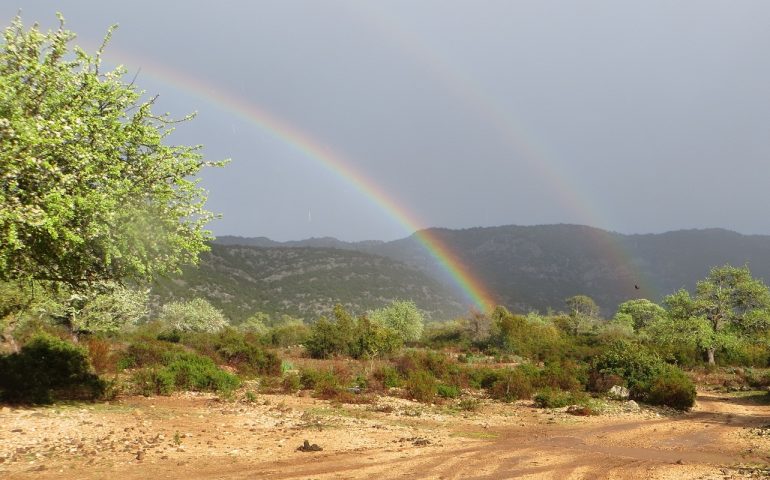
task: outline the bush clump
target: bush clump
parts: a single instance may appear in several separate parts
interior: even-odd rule
[[[47,334],[38,334],[23,346],[19,352],[0,357],[0,400],[13,403],[48,404],[58,400],[73,399],[97,399],[105,393],[106,383],[93,373],[88,357],[87,351],[83,348]]]
[[[550,388],[544,388],[537,393],[534,398],[534,401],[537,406],[541,408],[560,408],[571,405],[587,405],[589,397],[585,393],[566,391]]]
[[[406,391],[409,397],[420,402],[427,403],[431,403],[435,398],[438,392],[438,386],[435,378],[430,372],[423,370],[418,370],[410,372],[405,383]]]
[[[602,379],[612,376],[623,379],[630,392],[632,398],[649,403],[669,406],[682,410],[687,410],[693,406],[696,394],[694,384],[679,368],[666,363],[657,355],[641,346],[625,341],[617,341],[602,355],[597,358],[592,367],[592,378],[597,381],[592,385],[595,389],[596,384],[607,384]]]
[[[493,382],[489,388],[489,393],[492,398],[507,402],[511,402],[522,399],[527,399],[531,397],[533,390],[531,379],[518,367],[513,369],[503,369],[495,376]],[[487,381],[491,380],[488,377]]]
[[[669,406],[681,410],[689,410],[694,404],[696,396],[696,389],[691,380],[680,370],[668,364],[653,382],[647,394],[646,401],[651,404]]]

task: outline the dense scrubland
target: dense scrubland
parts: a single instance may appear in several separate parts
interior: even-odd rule
[[[446,403],[471,411],[481,396],[505,402],[531,398],[540,407],[580,406],[582,414],[600,414],[609,391],[634,400],[686,410],[692,407],[697,393],[694,378],[701,374],[730,368],[744,385],[756,388],[770,386],[767,322],[768,288],[751,277],[748,268],[715,267],[709,277],[698,283],[694,297],[684,290],[668,296],[663,306],[641,299],[622,303],[612,318],[600,318],[595,303],[586,295],[567,298],[563,312],[515,314],[502,307],[441,322],[425,323],[421,312],[411,302],[401,301],[355,316],[337,304],[331,316],[305,321],[287,316],[276,317],[258,312],[237,326],[203,299],[167,303],[150,315],[142,292],[123,287],[85,299],[71,293],[15,283],[3,283],[2,307],[6,353],[0,359],[0,399],[12,403],[44,403],[75,399],[108,399],[120,395],[168,395],[175,391],[211,391],[232,399],[260,393],[310,391],[318,397],[346,403],[371,403],[375,395],[392,395],[429,403]],[[239,388],[245,380],[259,380],[255,389]]]

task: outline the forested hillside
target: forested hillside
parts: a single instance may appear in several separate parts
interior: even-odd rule
[[[228,246],[213,244],[211,252],[202,255],[200,267],[186,267],[181,275],[164,280],[155,285],[153,292],[157,299],[204,297],[223,310],[231,320],[238,322],[258,311],[270,314],[288,314],[311,320],[330,311],[337,302],[351,311],[359,313],[382,306],[396,299],[410,299],[434,318],[447,319],[467,311],[447,287],[413,268],[391,259],[361,252],[324,248],[305,248]]]
[[[619,303],[630,298],[648,298],[656,301],[681,288],[692,288],[697,280],[707,274],[710,267],[727,263],[734,265],[747,264],[758,278],[770,279],[770,236],[744,235],[723,229],[683,230],[658,234],[626,235],[580,225],[543,225],[539,226],[505,226],[456,230],[446,229],[432,229],[432,234],[439,237],[482,281],[500,303],[516,311],[561,309],[565,298],[578,294],[590,295],[602,308],[603,314],[611,316]],[[449,286],[451,282],[445,271],[440,268],[416,237],[412,236],[389,242],[347,242],[326,238],[283,243],[262,239],[223,237],[217,242],[262,244],[302,247],[321,245],[344,249],[354,249],[388,257],[410,265]]]

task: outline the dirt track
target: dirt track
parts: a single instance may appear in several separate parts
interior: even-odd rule
[[[8,410],[0,411],[0,478],[90,478],[277,479],[405,478],[465,479],[546,478],[643,478],[676,479],[747,478],[751,471],[738,469],[742,465],[766,466],[770,457],[770,438],[761,427],[770,422],[770,407],[753,399],[714,394],[701,394],[692,413],[668,416],[649,411],[582,417],[534,409],[523,403],[516,405],[485,404],[480,412],[465,414],[386,397],[376,406],[357,405],[341,407],[306,397],[261,395],[256,403],[223,403],[207,397],[127,398],[116,404],[81,407]],[[308,453],[295,450],[305,438],[322,446],[324,451]]]

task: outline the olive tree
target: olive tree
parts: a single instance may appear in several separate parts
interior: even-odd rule
[[[196,298],[189,301],[181,301],[171,302],[164,305],[161,310],[158,319],[164,326],[173,331],[188,332],[201,332],[216,333],[229,325],[223,313],[204,299],[200,298]]]
[[[406,342],[419,340],[422,335],[424,324],[424,315],[412,301],[393,301],[390,305],[373,311],[369,312],[368,317],[370,320],[396,332],[401,339]]]
[[[42,32],[36,25],[26,29],[18,16],[4,32],[0,49],[0,280],[29,279],[63,283],[79,289],[103,281],[149,278],[178,269],[181,264],[195,261],[211,236],[203,227],[214,215],[204,209],[205,191],[197,185],[196,176],[203,166],[222,164],[203,161],[198,147],[173,145],[168,137],[177,121],[152,111],[155,98],[149,98],[131,82],[125,81],[126,68],[103,71],[101,57],[113,29],[109,30],[103,46],[93,55],[71,44],[76,34],[65,29],[63,19],[57,31]]]
[[[693,342],[706,353],[709,364],[715,364],[715,354],[718,350],[731,347],[739,342],[751,339],[752,335],[766,329],[770,323],[770,290],[761,280],[753,278],[748,267],[725,266],[713,268],[708,276],[697,284],[694,298],[685,289],[665,298],[669,311],[668,329],[660,329],[675,339]]]

